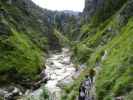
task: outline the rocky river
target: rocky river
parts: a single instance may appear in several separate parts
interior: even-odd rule
[[[36,83],[37,87],[38,85],[40,86],[35,89],[26,89],[23,93],[19,87],[15,85],[11,86],[9,84],[9,86],[4,88],[0,88],[0,96],[3,96],[4,98],[4,100],[61,100],[62,88],[64,85],[68,85],[73,82],[75,78],[77,78],[82,70],[83,68],[84,70],[84,65],[81,65],[77,71],[76,68],[71,59],[71,53],[69,49],[67,48],[63,48],[61,52],[54,52],[50,53],[47,59],[45,64],[46,68],[40,73],[40,77],[43,79]],[[92,90],[92,85],[90,82],[90,78],[85,78],[87,79],[83,81],[81,87],[80,85],[80,89],[82,90],[82,87],[86,87],[86,86],[90,89],[85,91],[95,90],[93,88]],[[89,99],[92,97],[89,95],[84,96],[88,99],[85,100],[95,100],[93,99]],[[79,95],[80,94],[83,92],[81,91],[80,91]],[[88,83],[87,84],[87,85],[84,84]],[[76,99],[79,100],[81,99]],[[78,95],[77,96],[78,98]],[[18,98],[15,98],[16,97]]]
[[[51,53],[49,56],[49,58],[47,58],[46,63],[46,69],[42,71],[42,73],[46,73],[47,78],[49,79],[46,84],[42,84],[40,88],[36,90],[29,93],[25,93],[27,94],[24,96],[24,98],[18,100],[44,100],[44,94],[43,94],[46,89],[49,96],[49,100],[60,100],[61,94],[61,86],[66,85],[72,82],[73,82],[73,78],[78,76],[79,72],[78,73],[74,67],[74,65],[71,61],[71,53],[68,48],[64,48],[63,47],[62,52],[55,53]]]

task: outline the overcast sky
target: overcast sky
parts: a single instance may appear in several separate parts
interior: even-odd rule
[[[31,0],[33,1],[38,5],[44,8],[50,9],[53,10],[69,10],[78,11],[82,11],[84,7],[84,1],[86,0]]]

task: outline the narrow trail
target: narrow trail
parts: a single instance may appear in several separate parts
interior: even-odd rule
[[[85,79],[85,80],[82,81],[79,88],[79,95],[77,96],[77,100],[96,100],[96,95],[95,90],[96,92],[95,87],[95,79],[92,80],[88,74]]]
[[[103,55],[101,57],[101,62],[99,63],[96,64],[95,68],[92,69],[95,71],[96,75],[94,75],[93,80],[92,82],[90,75],[89,77],[89,75],[87,76],[86,77],[84,81],[82,82],[81,83],[79,91],[79,95],[77,96],[77,100],[96,100],[96,87],[95,86],[96,82],[95,84],[96,78],[98,75],[101,69],[100,65],[101,67],[101,63],[102,62],[107,58],[108,54],[109,53],[105,50]]]

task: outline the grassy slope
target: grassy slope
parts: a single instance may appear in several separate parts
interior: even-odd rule
[[[41,30],[40,27],[37,27],[41,24],[39,22],[38,24],[36,17],[32,15],[31,14],[27,15],[26,11],[21,9],[16,6],[8,4],[7,4],[5,0],[1,0],[0,3],[1,10],[0,23],[0,29],[1,27],[0,36],[0,53],[0,82],[5,82],[10,81],[11,78],[15,78],[20,79],[23,78],[36,79],[36,76],[43,64],[43,55],[44,55],[42,50],[45,50],[47,47],[47,38],[41,33],[45,32]],[[18,78],[16,77],[17,75],[18,77]]]
[[[70,45],[70,42],[68,38],[63,35],[61,34],[63,33],[61,33],[57,30],[55,28],[54,33],[56,38],[57,37],[59,41],[59,42],[63,48],[63,46],[66,46]]]
[[[109,53],[107,59],[103,62],[102,63],[101,68],[102,68],[97,78],[96,85],[98,100],[112,100],[112,98],[118,96],[122,96],[129,95],[130,92],[133,92],[133,79],[132,75],[133,71],[133,64],[132,60],[133,48],[133,28],[133,19],[131,19],[126,26],[122,29],[121,34],[112,39],[106,46],[105,44],[105,48]],[[127,100],[131,100],[131,97],[130,99]]]
[[[73,84],[69,86],[64,88],[65,92],[63,96],[63,100],[74,100],[78,94],[78,91],[80,84],[84,78],[84,76],[89,73],[88,72],[89,68],[94,67],[100,64],[101,69],[100,72],[97,77],[96,82],[96,89],[97,99],[100,100],[111,100],[115,97],[120,96],[124,96],[125,100],[132,100],[133,98],[132,96],[133,92],[133,76],[132,78],[133,72],[133,64],[132,60],[133,48],[133,22],[131,10],[133,6],[132,5],[133,3],[129,2],[131,3],[126,3],[122,6],[120,10],[119,10],[100,24],[99,23],[98,27],[92,27],[94,26],[89,24],[82,27],[81,26],[81,31],[82,33],[86,33],[86,35],[81,35],[83,36],[81,40],[83,40],[73,47],[74,55],[75,57],[76,55],[76,61],[79,62],[84,63],[88,66],[85,70],[85,72],[82,72],[79,78],[75,80]],[[102,57],[105,51],[107,51],[108,55],[106,59],[103,62]]]

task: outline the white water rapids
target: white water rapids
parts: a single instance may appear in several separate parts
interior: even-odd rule
[[[78,76],[78,74],[75,69],[74,66],[74,65],[70,60],[71,54],[69,50],[70,49],[64,48],[63,47],[62,52],[53,54],[54,53],[50,54],[50,56],[46,61],[46,67],[45,72],[50,80],[40,88],[37,90],[31,93],[30,92],[30,96],[28,93],[28,98],[30,98],[32,100],[47,100],[45,99],[44,99],[42,95],[43,95],[44,86],[48,91],[49,96],[49,100],[60,100],[61,94],[61,90],[60,86],[68,84],[72,82],[73,82],[73,77]],[[21,99],[24,100],[26,99]]]

